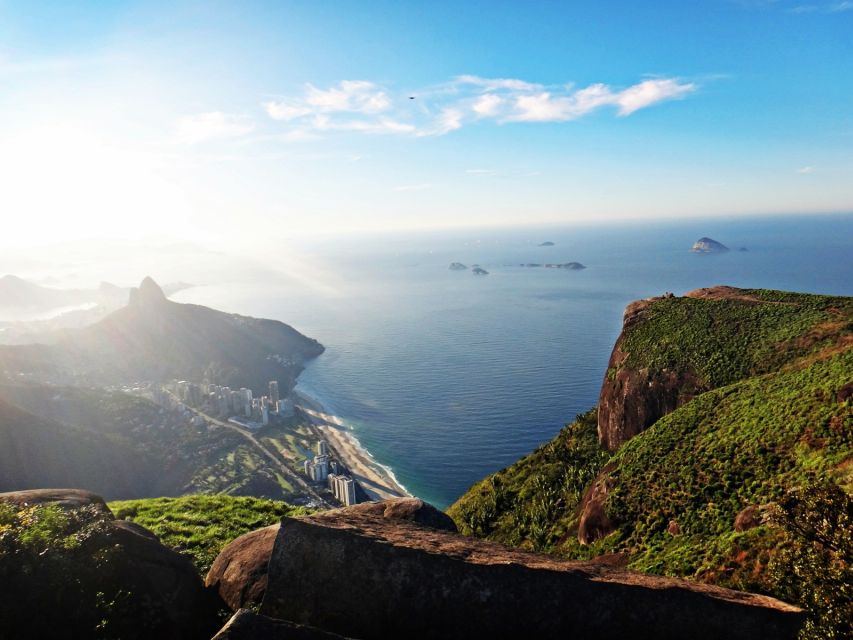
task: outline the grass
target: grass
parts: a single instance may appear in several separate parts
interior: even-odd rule
[[[239,497],[224,495],[193,495],[181,497],[117,501],[108,504],[117,518],[135,522],[154,532],[165,545],[191,556],[203,577],[217,556],[228,542],[250,531],[277,523],[284,516],[304,515],[310,511],[302,507],[295,507],[283,502],[250,497]]]

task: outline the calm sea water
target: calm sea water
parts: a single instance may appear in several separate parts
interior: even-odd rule
[[[637,298],[719,284],[853,295],[853,216],[814,217],[643,224],[604,227],[444,233],[327,240],[311,247],[296,267],[283,249],[280,270],[298,272],[298,278],[285,282],[243,282],[194,288],[180,293],[175,299],[242,313],[279,319],[320,340],[328,350],[301,375],[299,386],[349,423],[362,444],[414,494],[443,508],[483,476],[507,465],[552,438],[566,422],[594,405],[612,345],[619,332],[625,304]],[[707,235],[735,249],[724,255],[702,256],[688,253],[693,241]],[[580,272],[522,267],[518,264],[578,261],[589,267]],[[482,277],[447,269],[451,261],[480,264],[491,273]],[[543,241],[554,241],[554,247],[537,247]]]

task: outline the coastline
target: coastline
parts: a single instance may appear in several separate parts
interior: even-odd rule
[[[411,497],[410,492],[398,482],[391,469],[377,462],[372,456],[360,443],[349,428],[344,424],[340,418],[328,412],[318,400],[300,391],[293,390],[296,407],[306,416],[317,431],[328,442],[329,447],[346,467],[371,500],[381,500],[399,497]]]

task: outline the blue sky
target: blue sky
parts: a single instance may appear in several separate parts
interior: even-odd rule
[[[2,241],[162,233],[220,243],[252,243],[260,233],[272,238],[332,231],[521,224],[592,223],[642,218],[850,211],[853,202],[853,1],[555,2],[508,2],[34,3],[0,1],[0,177],[0,208],[11,232]]]

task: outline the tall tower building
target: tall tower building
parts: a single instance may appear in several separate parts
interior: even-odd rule
[[[269,381],[269,392],[270,402],[277,411],[278,404],[280,399],[279,392],[279,388],[278,381]]]

